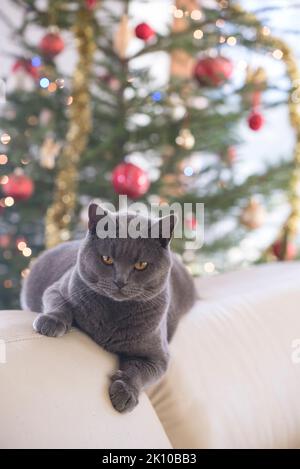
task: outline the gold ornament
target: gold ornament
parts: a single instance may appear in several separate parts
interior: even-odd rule
[[[182,148],[186,150],[190,150],[194,147],[195,143],[195,138],[191,132],[188,128],[184,128],[180,130],[179,134],[176,139],[176,144]]]
[[[91,99],[89,91],[89,80],[91,73],[95,48],[95,42],[94,37],[92,12],[84,6],[78,11],[74,27],[74,33],[76,40],[78,51],[78,62],[74,73],[72,85],[72,93],[73,101],[69,108],[69,127],[66,138],[66,142],[59,161],[59,170],[55,187],[54,200],[47,212],[46,219],[46,244],[48,248],[56,245],[70,238],[70,232],[69,228],[76,203],[76,197],[78,174],[78,165],[81,154],[85,150],[92,125],[91,110]]]
[[[128,14],[124,14],[121,19],[120,23],[116,31],[113,43],[114,49],[115,51],[121,59],[125,59],[126,57],[128,47],[129,43],[133,36],[133,32],[131,27],[130,27],[129,23]]]
[[[262,67],[253,68],[249,66],[247,68],[246,79],[246,83],[255,85],[255,87],[261,90],[261,89],[265,89],[267,85],[267,75],[265,69]]]
[[[48,169],[53,169],[55,166],[55,161],[59,153],[62,146],[62,144],[58,142],[55,142],[52,137],[47,137],[43,143],[40,150],[40,165],[45,168]]]
[[[264,207],[255,199],[251,199],[248,204],[244,209],[241,215],[240,220],[243,225],[248,228],[252,230],[256,229],[262,226],[265,222],[266,214]]]
[[[175,197],[181,197],[184,193],[184,187],[181,179],[181,175],[180,174],[168,173],[164,175],[163,175],[161,179],[162,182],[160,192],[160,197],[164,200],[168,200],[170,196]]]
[[[170,72],[172,76],[178,77],[184,79],[190,79],[193,74],[193,70],[196,63],[195,58],[183,50],[177,49],[172,52],[172,56]]]
[[[196,12],[201,15],[198,4],[197,0],[176,0],[174,8],[174,18],[172,28],[173,32],[177,34],[184,33],[189,27],[189,20],[188,15],[196,16]],[[197,60],[193,56],[182,49],[176,49],[171,52],[170,72],[171,76],[178,77],[184,79],[190,79],[193,74],[193,69]],[[177,14],[175,12],[182,12],[182,16]],[[189,14],[187,15],[184,14],[184,11]]]
[[[265,46],[272,51],[273,58],[283,61],[286,67],[286,71],[292,87],[288,104],[290,121],[292,126],[295,130],[296,138],[296,142],[293,159],[294,165],[289,190],[289,195],[290,213],[281,231],[280,238],[283,242],[283,246],[281,258],[285,259],[289,244],[294,242],[298,230],[300,219],[300,200],[299,196],[300,174],[300,112],[299,99],[295,99],[294,96],[300,97],[300,72],[296,56],[286,42],[280,38],[272,35],[270,30],[265,28],[255,15],[245,11],[240,5],[229,3],[228,8],[233,16],[238,16],[244,21],[251,24],[257,28],[257,39],[259,43]]]

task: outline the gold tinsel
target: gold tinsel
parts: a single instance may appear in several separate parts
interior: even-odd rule
[[[76,21],[73,30],[77,47],[78,55],[78,62],[74,73],[72,87],[72,95],[69,100],[70,107],[69,112],[69,127],[66,138],[66,143],[59,158],[59,170],[56,181],[53,203],[47,211],[45,233],[47,248],[52,247],[70,238],[70,224],[76,203],[77,193],[78,171],[78,165],[80,157],[86,147],[91,129],[92,125],[91,106],[89,88],[89,82],[90,74],[93,62],[93,56],[95,48],[92,24],[92,12],[84,7],[78,12]]]
[[[239,5],[235,5],[230,3],[229,8],[233,16],[244,17],[242,18],[257,28],[257,42],[262,45],[273,51],[273,56],[285,63],[287,74],[291,84],[291,90],[288,103],[290,120],[291,124],[295,131],[296,138],[296,142],[293,159],[294,164],[293,171],[290,182],[289,195],[290,213],[280,233],[280,239],[282,239],[282,251],[279,259],[285,259],[286,257],[288,243],[293,242],[297,234],[300,218],[300,72],[295,55],[285,41],[272,35],[269,29],[262,25],[256,16],[251,13],[247,12]]]

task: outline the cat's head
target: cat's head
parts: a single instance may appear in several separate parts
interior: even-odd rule
[[[89,209],[89,217],[88,232],[80,251],[78,259],[79,271],[82,278],[94,291],[118,301],[135,300],[148,300],[157,295],[165,286],[171,266],[171,259],[169,245],[176,221],[176,216],[172,214],[159,219],[152,219],[136,214],[124,212],[112,213],[95,204],[90,204]],[[103,232],[108,230],[110,224],[110,236],[103,238]],[[137,235],[142,231],[142,236]],[[134,231],[134,227],[139,229]]]

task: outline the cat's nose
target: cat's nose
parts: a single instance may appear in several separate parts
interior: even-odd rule
[[[116,286],[120,289],[122,289],[126,284],[127,283],[122,280],[115,280],[113,281]]]

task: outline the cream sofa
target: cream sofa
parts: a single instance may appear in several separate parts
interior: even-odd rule
[[[56,339],[41,336],[32,331],[33,313],[18,311],[0,311],[0,448],[7,448],[200,448],[300,448],[300,263],[285,263],[258,267],[247,270],[199,280],[198,287],[202,299],[182,322],[171,345],[172,360],[168,372],[162,380],[141,397],[139,406],[130,414],[120,415],[112,409],[107,393],[108,377],[116,365],[115,357],[109,355],[76,328],[64,337]]]

